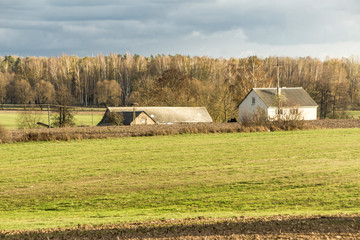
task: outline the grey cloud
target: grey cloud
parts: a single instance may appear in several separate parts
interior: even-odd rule
[[[349,13],[345,8],[340,14],[336,8],[345,2],[335,1],[316,1],[318,2],[303,0],[305,1],[251,1],[218,1],[214,6],[192,5],[186,12],[184,8],[171,14],[180,22],[184,18],[185,24],[207,32],[219,31],[233,28],[235,27],[243,29],[249,41],[277,45],[288,45],[302,43],[337,42],[351,39],[360,40],[360,34],[352,32],[347,26],[346,21],[358,19],[358,17]]]
[[[222,56],[236,55],[240,56],[247,53],[257,53],[257,49],[264,52],[271,52],[271,48],[277,51],[281,52],[280,48],[285,49],[299,45],[333,44],[341,42],[360,41],[360,21],[359,17],[360,3],[355,0],[276,0],[272,1],[264,0],[201,0],[197,1],[185,0],[63,0],[32,0],[8,1],[0,0],[0,46],[6,46],[0,50],[0,55],[12,54],[21,52],[32,55],[44,54],[57,55],[64,53],[85,55],[92,53],[124,52],[129,51],[141,54],[176,53]]]
[[[66,7],[79,6],[85,7],[90,6],[104,6],[111,5],[121,2],[117,0],[101,0],[103,1],[95,0],[60,0],[62,1],[56,0],[48,0],[46,1],[49,5],[54,6],[60,6]],[[127,1],[122,1],[125,2]]]

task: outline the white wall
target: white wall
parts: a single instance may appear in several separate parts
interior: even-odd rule
[[[277,116],[277,108],[269,108],[267,112],[268,112],[268,119],[271,120],[276,118]]]
[[[317,107],[298,107],[298,111],[300,119],[303,120],[316,120],[317,118]],[[273,120],[277,118],[277,108],[269,108],[268,111],[268,118],[271,120]],[[292,108],[282,108],[283,114],[283,116],[286,116],[291,118],[291,114],[290,109]]]
[[[251,116],[257,111],[258,107],[260,107],[266,111],[267,111],[267,107],[264,102],[260,99],[256,93],[252,90],[242,102],[239,106],[239,121],[242,122],[244,117],[246,118],[247,117]],[[252,98],[254,97],[255,99],[255,104],[252,103]]]
[[[306,120],[316,120],[317,118],[317,107],[303,107],[301,108],[303,119]]]

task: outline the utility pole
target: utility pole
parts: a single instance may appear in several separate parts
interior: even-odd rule
[[[276,95],[277,105],[278,120],[280,120],[280,115],[281,101],[280,97],[281,93],[280,83],[279,76],[279,68],[283,66],[280,66],[279,63],[278,59],[277,57],[277,62],[276,66],[277,70],[277,91]]]

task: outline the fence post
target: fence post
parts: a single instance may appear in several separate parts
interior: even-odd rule
[[[48,103],[47,107],[48,113],[48,128],[50,128],[50,108]]]

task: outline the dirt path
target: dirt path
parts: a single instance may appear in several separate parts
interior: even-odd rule
[[[102,226],[81,226],[69,229],[54,229],[34,231],[15,232],[1,232],[0,239],[360,239],[360,214],[353,215],[310,216],[277,216],[258,218],[253,218],[243,217],[227,219],[216,219],[196,218],[181,220],[170,220],[147,222],[125,224]]]

